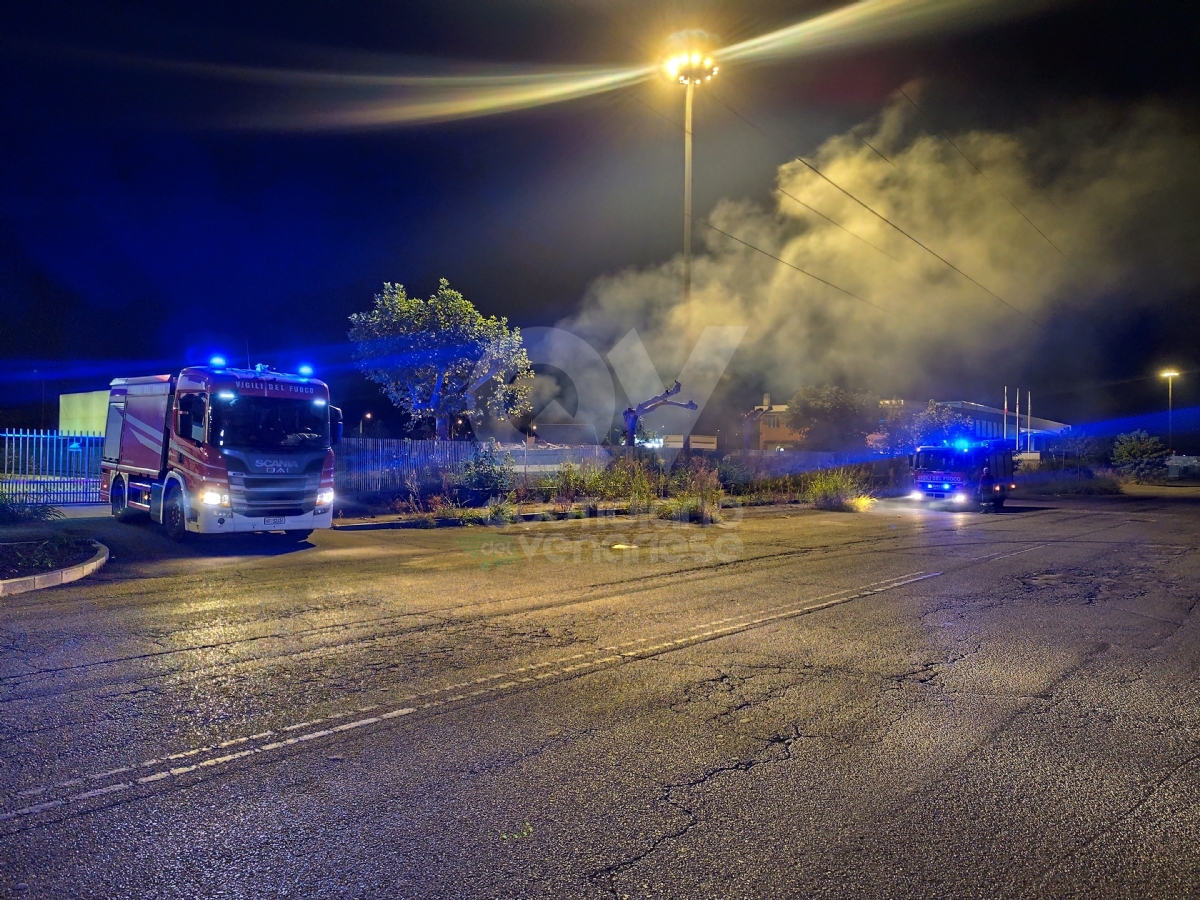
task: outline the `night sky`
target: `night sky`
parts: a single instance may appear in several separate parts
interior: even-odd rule
[[[274,109],[304,110],[320,90],[254,85],[146,64],[147,60],[421,73],[424,59],[563,66],[653,63],[667,34],[702,27],[729,44],[816,14],[832,4],[740,0],[736,3],[615,0],[401,3],[7,4],[0,14],[3,138],[0,142],[0,407],[14,408],[62,390],[103,388],[111,377],[177,369],[217,351],[286,368],[311,360],[330,380],[350,419],[386,404],[347,364],[346,317],[367,305],[385,279],[427,295],[444,275],[482,309],[524,326],[553,324],[574,313],[594,279],[633,266],[655,266],[679,253],[682,168],[679,93],[656,83],[536,109],[447,123],[311,132],[229,127]],[[695,207],[706,212],[723,198],[768,203],[779,165],[875,114],[903,84],[926,83],[941,128],[1018,131],[1068,105],[1165,103],[1188,119],[1200,98],[1198,4],[1087,2],[969,33],[723,71],[720,97],[773,138],[768,140],[709,97],[697,99]],[[1200,404],[1197,290],[1177,283],[1153,305],[1089,307],[1085,328],[1072,316],[1052,318],[1032,341],[1047,350],[1015,374],[1042,398],[1039,413],[1069,421],[1145,413],[1166,403],[1157,369],[1168,363],[1190,372],[1176,384],[1177,408]],[[760,374],[731,379],[720,392],[728,408],[751,404],[763,388],[785,395],[795,388]],[[975,383],[948,372],[918,385],[948,400]],[[1064,370],[1057,361],[1074,354],[1090,362]]]

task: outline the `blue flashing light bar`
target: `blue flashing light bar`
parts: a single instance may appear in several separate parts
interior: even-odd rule
[[[224,356],[216,355],[209,360],[211,366],[215,368],[224,368],[226,365],[226,360]]]
[[[313,370],[312,366],[305,364],[298,366],[298,373],[302,376],[313,376]]]

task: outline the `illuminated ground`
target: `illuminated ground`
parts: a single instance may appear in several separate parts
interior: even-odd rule
[[[25,897],[821,897],[1196,896],[1200,891],[1200,586],[1200,495],[1184,489],[1161,496],[1025,503],[998,516],[920,512],[884,505],[866,516],[760,509],[731,527],[654,532],[571,523],[490,530],[323,532],[301,550],[235,539],[177,549],[145,527],[78,521],[110,544],[115,558],[99,577],[76,586],[8,599],[0,610],[0,789],[0,892]]]

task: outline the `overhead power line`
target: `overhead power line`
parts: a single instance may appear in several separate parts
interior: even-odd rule
[[[871,144],[859,135],[857,133],[853,128],[848,129],[850,134],[856,138],[869,149],[891,166],[896,169],[895,164],[885,155]]]
[[[833,225],[850,236],[895,262],[899,262],[899,260],[875,244],[848,229],[832,218],[813,207],[809,204],[781,188],[776,188],[780,194],[787,197],[822,219]],[[627,91],[626,96],[638,103],[650,112],[674,127],[682,129],[682,125],[654,108],[631,92]],[[712,146],[708,141],[697,141],[707,147]]]
[[[975,94],[981,105],[986,105],[988,100],[983,92],[971,78],[963,68],[956,58],[950,60],[957,70],[963,81],[968,85]],[[1045,190],[1040,186],[1036,184],[1032,186],[1038,191],[1051,207],[1052,207],[1062,216],[1063,210],[1059,207]]]
[[[694,218],[691,220],[703,225],[711,230],[724,236],[783,265],[809,277],[837,291],[889,315],[896,315],[893,312],[820,276],[816,275],[714,225],[706,220]],[[636,96],[629,95],[647,110],[674,127],[681,128],[684,127],[653,108]],[[808,207],[802,201],[797,202]],[[824,218],[823,214],[816,213]]]
[[[792,157],[830,185],[867,211],[875,216],[932,256],[1014,312],[1034,324],[1041,326],[1042,324],[987,287],[880,213],[828,177],[806,159],[785,149]],[[777,142],[756,125],[719,98],[713,90],[705,92],[769,141],[779,146]]]
[[[990,187],[1016,211],[1060,256],[1074,267],[1078,268],[1072,260],[1005,194],[993,183],[974,161],[969,158],[944,130],[938,129],[931,119],[911,97],[902,88],[898,91],[922,117],[987,183]]]
[[[887,309],[810,272],[787,261],[771,253],[721,229],[702,219],[693,219],[697,222],[712,230],[776,261],[792,269],[818,281],[844,294],[890,315],[896,315],[892,311]]]

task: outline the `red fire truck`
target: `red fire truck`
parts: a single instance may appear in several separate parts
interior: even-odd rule
[[[1002,509],[1010,489],[1015,489],[1012,449],[1005,441],[971,441],[963,439],[937,446],[919,446],[912,458],[914,488],[909,499],[939,504],[947,503],[959,508],[977,509],[989,504],[996,510]],[[980,496],[980,480],[985,466],[993,480],[990,497]]]
[[[298,540],[331,523],[334,494],[334,445],[342,438],[342,411],[330,405],[327,385],[311,377],[311,369],[302,366],[299,374],[278,373],[263,364],[247,370],[227,367],[216,357],[209,366],[184,368],[180,374],[122,378],[112,380],[101,467],[101,497],[111,503],[113,515],[122,521],[137,512],[146,513],[177,541],[188,533],[283,532]]]

